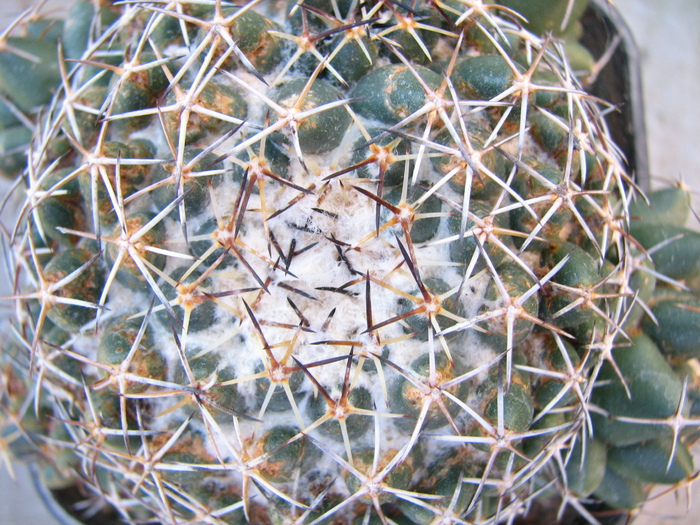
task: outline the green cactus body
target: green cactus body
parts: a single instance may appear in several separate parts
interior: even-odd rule
[[[625,508],[638,502],[632,471],[619,468],[638,441],[616,437],[615,424],[649,428],[659,441],[671,434],[663,420],[676,411],[684,384],[669,365],[696,355],[660,331],[661,354],[641,331],[649,312],[663,313],[653,293],[657,280],[638,282],[630,276],[649,268],[627,236],[629,185],[599,109],[565,70],[553,45],[533,67],[546,84],[530,84],[519,48],[531,45],[536,56],[544,42],[488,9],[471,16],[470,1],[406,4],[322,1],[282,3],[262,0],[239,5],[131,2],[103,7],[98,24],[92,3],[78,2],[71,41],[72,95],[61,89],[46,108],[22,182],[29,196],[10,239],[17,313],[10,321],[23,344],[8,357],[6,377],[39,373],[38,408],[52,415],[62,449],[76,455],[58,466],[92,495],[104,494],[127,521],[173,523],[489,523],[520,513],[536,488],[549,484],[583,497],[616,487],[608,503]],[[29,389],[13,387],[0,406],[34,434],[45,431],[27,416]],[[678,466],[670,476],[644,477],[647,481],[674,482],[692,473],[692,462],[679,447]],[[635,352],[650,356],[655,379],[635,364]],[[635,323],[620,330],[639,290]],[[658,464],[668,443],[644,451]],[[676,262],[652,253],[656,268]],[[634,412],[637,400],[649,401],[650,411]],[[578,208],[597,219],[589,229]],[[585,137],[568,123],[586,123]],[[128,78],[110,74],[134,66]],[[462,29],[472,36],[457,48]],[[618,370],[634,397],[629,401]],[[634,423],[623,417],[655,419]]]

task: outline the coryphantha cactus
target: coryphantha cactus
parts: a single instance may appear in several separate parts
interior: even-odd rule
[[[583,83],[596,78],[588,76],[600,65],[595,65],[595,60],[589,51],[579,42],[583,32],[581,19],[589,4],[590,0],[499,0],[498,3],[510,8],[522,16],[525,28],[538,35],[545,35],[551,33],[560,39],[573,70],[578,73]]]
[[[62,23],[57,20],[46,19],[39,15],[37,10],[29,10],[6,29],[0,36],[0,118],[0,175],[11,177],[19,175],[26,164],[25,152],[30,141],[40,108],[51,101],[53,89],[59,87],[61,79],[57,59],[58,42],[62,32]]]
[[[85,517],[101,511],[132,523],[375,524],[493,524],[512,520],[540,501],[555,499],[595,523],[584,503],[595,499],[621,510],[638,508],[650,483],[685,484],[695,475],[691,457],[698,390],[699,235],[685,228],[688,194],[680,187],[641,197],[607,131],[604,104],[582,90],[556,37],[530,34],[510,8],[474,0],[410,1],[315,0],[242,2],[165,0],[110,3],[79,1],[68,14],[52,68],[61,74],[53,98],[40,104],[30,145],[13,195],[23,193],[16,222],[3,230],[12,288],[1,376],[0,443],[13,456],[37,459],[48,487],[76,486],[85,498],[72,510]]]

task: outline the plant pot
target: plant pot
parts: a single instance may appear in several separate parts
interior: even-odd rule
[[[61,489],[51,489],[46,486],[41,477],[38,466],[30,463],[29,468],[35,490],[42,502],[60,525],[117,525],[123,523],[113,510],[102,509],[92,513],[80,511],[83,505],[89,496],[80,486],[76,485]]]
[[[628,172],[634,175],[636,181],[643,190],[650,190],[650,184],[646,132],[644,117],[640,66],[637,48],[630,31],[619,12],[606,0],[591,0],[591,4],[582,17],[583,33],[581,41],[598,61],[608,53],[606,65],[598,73],[595,80],[587,89],[594,95],[613,104],[617,108],[606,117],[612,136],[627,160]]]

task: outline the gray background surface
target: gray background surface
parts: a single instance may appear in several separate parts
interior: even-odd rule
[[[643,78],[644,98],[652,180],[652,185],[659,186],[672,181],[681,180],[696,190],[696,203],[700,202],[700,82],[700,0],[615,0],[615,5],[621,10],[635,37],[640,51]],[[55,521],[46,511],[36,495],[25,467],[15,464],[15,481],[11,478],[6,468],[0,462],[0,525],[56,525]],[[641,510],[635,523],[639,525],[688,525],[700,523],[698,512],[700,508],[700,484],[695,484],[695,505],[686,513],[689,496],[683,489],[650,502]],[[0,28],[4,28],[21,10],[36,3],[31,0],[0,0]],[[50,0],[46,6],[58,6],[68,4],[68,0]],[[700,457],[696,457],[696,468],[700,467]]]

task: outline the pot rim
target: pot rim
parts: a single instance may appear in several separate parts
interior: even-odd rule
[[[83,525],[83,523],[70,514],[64,505],[58,501],[53,491],[42,481],[39,467],[35,462],[28,465],[35,491],[51,514],[56,518],[60,525]]]
[[[597,79],[590,88],[591,93],[613,104],[617,111],[610,114],[608,120],[614,124],[610,126],[616,144],[620,147],[626,158],[629,171],[640,188],[645,191],[650,191],[650,177],[640,58],[638,49],[631,31],[619,10],[607,0],[590,0],[590,4],[582,20],[584,27],[581,43],[598,59],[608,53],[606,65],[598,72]],[[590,26],[585,25],[598,22],[597,32],[589,32]],[[611,85],[622,89],[610,90]]]

